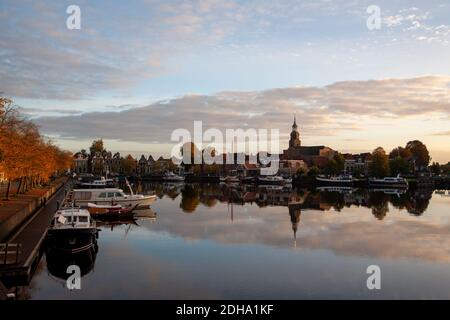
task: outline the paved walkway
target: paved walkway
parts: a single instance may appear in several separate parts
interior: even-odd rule
[[[36,259],[39,255],[39,249],[45,237],[47,229],[56,210],[58,202],[61,203],[65,196],[67,184],[59,189],[47,202],[45,206],[40,209],[13,235],[8,240],[8,242],[13,243],[20,244],[21,246],[17,264],[4,265],[3,268],[0,264],[0,275],[5,277],[12,276],[24,276],[29,277]]]
[[[22,244],[21,253],[19,256],[19,261],[27,266],[27,260],[33,251],[45,235],[45,231],[50,224],[52,218],[57,208],[57,202],[61,203],[65,195],[65,189],[64,187],[55,193],[55,194],[47,203],[44,207],[39,210],[32,219],[25,224],[18,232],[9,239],[9,242],[14,243]]]
[[[11,192],[9,201],[4,200],[4,192],[0,192],[0,225],[18,212],[28,207],[28,208],[46,194],[50,187],[43,187],[41,188],[37,188],[30,191],[25,194],[21,194],[17,195]],[[51,185],[57,185],[61,183],[66,178],[59,178],[52,182]],[[15,187],[11,189],[15,190]]]

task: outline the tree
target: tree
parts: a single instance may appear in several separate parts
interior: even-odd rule
[[[309,170],[307,174],[310,177],[315,177],[320,174],[320,169],[316,166],[312,166]]]
[[[338,171],[337,166],[336,160],[332,159],[328,161],[323,169],[324,173],[328,175],[334,175]]]
[[[402,156],[398,156],[396,157],[390,161],[390,172],[391,174],[396,176],[396,175],[400,174],[404,175],[409,173],[410,171],[410,166],[407,160],[406,159],[401,157]]]
[[[414,141],[409,141],[406,146],[406,150],[407,148],[411,153],[415,161],[415,165],[421,168],[427,167],[431,159],[429,153],[425,144],[418,140],[412,140]]]
[[[404,159],[409,159],[412,155],[412,153],[410,149],[404,148],[400,146],[396,148],[395,148],[390,152],[389,157],[391,159],[395,159],[396,157],[400,157]]]
[[[449,161],[446,165],[442,165],[441,168],[443,174],[450,174],[450,163]]]
[[[0,164],[8,181],[8,185],[6,193],[6,199],[8,199],[10,191],[11,181],[19,181],[17,193],[23,193],[34,187],[46,182],[50,177],[70,168],[72,161],[72,156],[70,152],[63,151],[56,146],[48,139],[41,135],[36,125],[21,116],[19,110],[13,103],[11,99],[0,97],[0,148],[2,156]]]
[[[301,168],[298,169],[296,173],[296,175],[299,177],[303,177],[307,175],[305,174],[307,174],[305,169],[301,167]]]
[[[345,165],[345,159],[343,155],[341,153],[337,152],[336,152],[333,158],[333,159],[336,163],[337,174],[341,173],[344,169]]]
[[[122,159],[122,166],[124,174],[129,175],[133,172],[136,167],[136,162],[134,158],[130,155],[129,154],[126,158]]]
[[[336,152],[331,160],[329,160],[325,166],[324,171],[327,174],[333,175],[337,175],[341,173],[344,169],[345,159],[341,153]]]
[[[431,172],[436,175],[437,175],[441,174],[442,170],[440,164],[436,162],[433,162],[431,166],[430,167]]]
[[[386,176],[389,175],[390,169],[389,164],[388,157],[385,152],[385,150],[381,147],[377,147],[372,153],[372,161],[369,167],[369,171],[370,175],[375,177],[379,177],[381,178]]]
[[[98,139],[93,141],[91,146],[90,149],[90,154],[91,156],[95,156],[97,153],[102,154],[105,150],[104,146],[103,141],[102,139]]]

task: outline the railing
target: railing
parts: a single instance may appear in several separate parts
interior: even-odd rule
[[[21,244],[11,243],[0,243],[0,265],[17,264],[19,260],[19,256],[21,252],[20,249],[22,245]]]

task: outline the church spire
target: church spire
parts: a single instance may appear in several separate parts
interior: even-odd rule
[[[293,122],[291,134],[290,133],[289,147],[297,147],[301,146],[300,135],[298,131],[298,129],[296,121],[296,116],[294,113],[294,122]]]

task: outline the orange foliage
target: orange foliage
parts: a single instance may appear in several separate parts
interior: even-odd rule
[[[22,118],[19,112],[10,99],[0,97],[0,164],[7,179],[11,180],[25,179],[31,187],[36,183],[43,181],[47,181],[53,174],[59,173],[70,168],[72,160],[71,153],[60,149],[47,139],[41,135],[37,127],[31,122]]]

